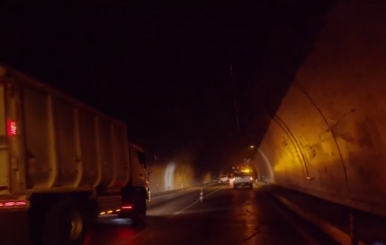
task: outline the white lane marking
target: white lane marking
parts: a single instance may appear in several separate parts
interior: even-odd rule
[[[126,240],[116,244],[114,245],[124,245],[133,240],[141,236],[147,232],[152,228],[155,228],[153,227],[149,227],[131,237]],[[184,211],[188,209],[193,206],[199,202],[199,199],[191,204],[177,212],[167,218],[166,220],[168,220],[180,214]],[[221,187],[217,189],[204,196],[205,197],[207,197],[225,188],[223,187]]]
[[[186,207],[177,212],[176,212],[171,216],[175,216],[180,214],[191,207],[197,204],[198,203],[200,202],[198,200],[192,203]]]
[[[173,214],[173,216],[178,215],[190,208],[200,202],[198,199],[197,201],[196,201],[184,208],[177,212]],[[206,195],[204,195],[204,199],[205,198],[223,189],[225,187],[221,187],[213,191]]]
[[[165,193],[165,194],[159,196],[151,197],[151,198],[150,203],[151,201],[151,200],[156,199],[163,197],[165,198],[171,195],[175,194],[188,193],[195,190],[198,187],[191,187],[190,189],[190,187],[185,189],[181,190],[183,189],[173,192],[169,193]]]

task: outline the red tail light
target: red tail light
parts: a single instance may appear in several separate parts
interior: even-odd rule
[[[122,206],[122,209],[132,209],[132,206]]]
[[[15,206],[26,206],[27,203],[24,201],[17,201],[19,202],[15,202]]]
[[[16,122],[12,120],[8,120],[7,123],[7,128],[8,136],[11,137],[16,135],[17,133],[17,127]]]
[[[4,202],[0,202],[0,208],[15,207],[22,207],[27,205],[27,202],[25,201],[8,201]]]

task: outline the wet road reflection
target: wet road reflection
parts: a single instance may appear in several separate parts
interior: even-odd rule
[[[140,227],[134,227],[129,219],[120,219],[115,216],[101,218],[95,228],[89,235],[86,245],[107,245],[166,244],[222,244],[226,245],[247,244],[309,244],[303,238],[280,214],[269,196],[257,186],[253,190],[245,189],[239,189],[235,190],[221,185],[207,188],[204,192],[205,197],[203,203],[199,202],[199,189],[191,190],[156,198],[150,202],[146,226]]]

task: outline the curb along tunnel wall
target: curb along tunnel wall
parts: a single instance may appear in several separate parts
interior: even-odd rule
[[[380,215],[386,216],[386,95],[386,33],[383,28],[386,24],[386,2],[352,1],[338,1],[325,17],[325,23],[313,48],[308,54],[303,64],[298,71],[295,80],[284,97],[276,115],[272,118],[268,129],[254,158],[254,163],[260,174],[266,176],[267,181],[326,199],[335,202]]]

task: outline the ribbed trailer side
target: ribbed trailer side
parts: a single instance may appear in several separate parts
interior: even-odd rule
[[[2,193],[3,194],[8,194],[10,190],[10,181],[9,176],[10,168],[9,161],[8,142],[7,122],[5,112],[4,84],[1,83],[1,77],[0,79],[0,197]],[[10,127],[12,126],[10,122]]]
[[[6,104],[15,103],[14,107],[16,118],[12,119],[20,130],[17,136],[20,143],[15,147],[21,147],[20,152],[25,152],[25,157],[18,157],[18,164],[24,164],[26,177],[19,176],[20,181],[26,180],[26,191],[31,192],[72,191],[79,189],[91,189],[97,187],[102,190],[115,186],[125,185],[129,179],[129,159],[126,126],[122,123],[105,115],[38,81],[33,80],[15,71],[8,70],[7,82],[12,90],[12,95],[8,92],[6,99]]]
[[[34,243],[44,245],[63,244],[70,245],[83,243],[87,234],[89,225],[93,223],[99,215],[115,213],[123,217],[128,217],[137,222],[142,222],[146,214],[146,201],[149,197],[148,176],[144,155],[134,148],[129,151],[129,144],[127,138],[127,129],[124,124],[89,107],[53,88],[13,70],[0,66],[0,215],[6,215],[7,220],[20,220],[20,215],[28,218],[28,224]],[[70,223],[74,229],[66,229]]]

